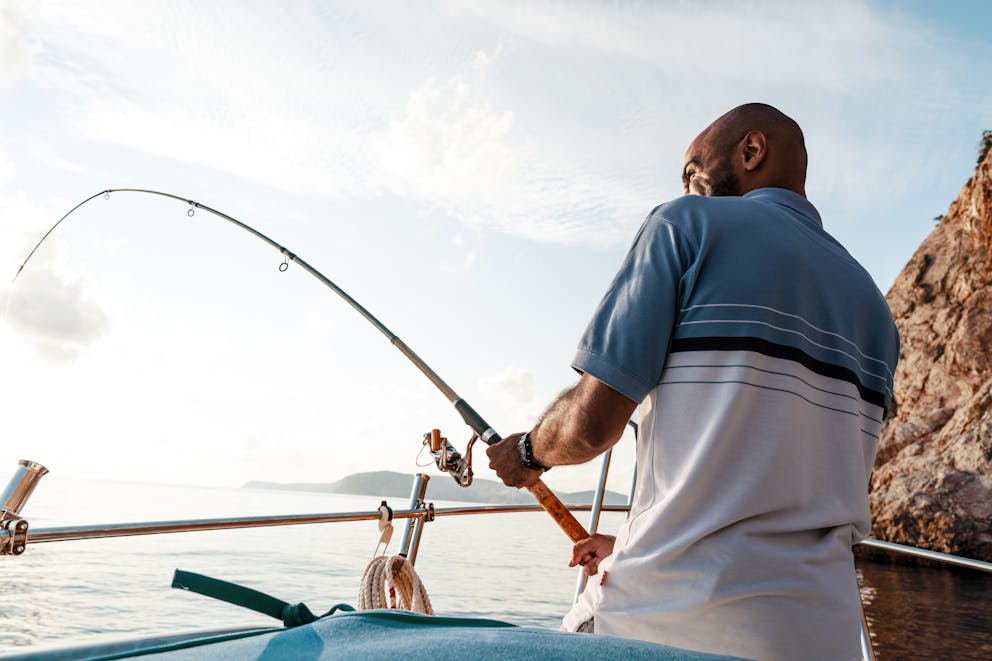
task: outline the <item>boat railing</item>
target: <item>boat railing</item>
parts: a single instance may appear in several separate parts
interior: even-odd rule
[[[14,475],[0,497],[0,555],[20,555],[25,551],[28,542],[37,543],[201,531],[370,520],[377,520],[382,516],[379,510],[362,512],[279,515],[141,522],[54,527],[29,531],[29,523],[20,513],[38,482],[49,470],[35,461],[21,460]],[[425,524],[438,516],[453,516],[544,511],[540,505],[495,505],[437,508],[426,500],[426,491],[430,476],[419,472],[414,476],[408,508],[404,510],[391,510],[391,518],[407,520],[399,552],[414,564]],[[598,532],[600,513],[604,511],[628,512],[636,480],[636,468],[626,506],[603,506],[612,453],[611,449],[603,454],[599,480],[592,503],[588,505],[565,505],[568,510],[574,512],[588,511],[592,512],[589,533]],[[576,599],[585,587],[584,575],[580,575],[576,591]],[[638,424],[631,420],[628,424],[637,438]]]
[[[156,534],[356,521],[379,520],[383,515],[380,510],[366,511],[179,520],[54,527],[29,530],[28,521],[21,516],[22,509],[40,479],[48,471],[40,464],[22,459],[15,475],[0,497],[0,555],[21,555],[28,544]],[[471,505],[448,507],[436,507],[425,498],[430,476],[421,473],[414,476],[408,508],[391,510],[392,519],[407,520],[399,553],[415,564],[425,525],[438,517],[536,512],[544,511],[541,505]],[[868,547],[965,568],[992,573],[992,563],[868,538],[860,543]],[[604,501],[612,454],[611,449],[603,455],[600,475],[592,504],[566,505],[571,512],[590,512],[589,533],[597,533],[602,512],[629,513],[634,487],[632,483],[626,505],[605,505]],[[862,612],[861,642],[864,660],[875,659],[866,623]],[[588,577],[579,569],[575,595],[576,600],[585,588]]]
[[[376,520],[381,516],[377,510],[366,511],[218,518],[64,526],[32,529],[27,536],[32,544],[55,542],[173,533],[254,528],[276,526]],[[394,518],[402,520],[452,516],[542,512],[542,506],[536,505],[489,505],[446,507],[437,508],[432,506],[392,511]],[[875,539],[869,537],[858,544],[864,546],[959,567],[992,573],[992,563]],[[5,547],[16,534],[12,530],[0,529],[0,547]],[[600,512],[629,512],[629,505],[603,505]],[[593,510],[592,505],[567,505],[569,510],[575,512],[589,512]]]
[[[174,533],[255,528],[277,526],[378,520],[381,514],[377,509],[366,511],[254,516],[118,523],[32,528],[25,537],[31,544]],[[472,505],[445,507],[435,507],[433,503],[426,503],[418,492],[417,501],[406,509],[393,509],[393,519],[408,520],[413,526],[408,525],[400,549],[417,548],[423,528],[416,523],[432,521],[437,517],[536,512],[544,512],[539,504],[487,505]],[[0,529],[0,548],[6,548],[15,535],[14,530]],[[614,512],[628,512],[629,505],[602,505],[599,511]],[[572,512],[591,512],[593,505],[567,505]],[[418,483],[426,484],[430,476],[418,473],[414,482],[414,490],[418,491]],[[7,551],[8,556],[23,553],[23,549],[17,553]]]

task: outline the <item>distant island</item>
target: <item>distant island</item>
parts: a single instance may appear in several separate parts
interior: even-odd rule
[[[413,475],[387,471],[376,471],[353,474],[335,482],[327,483],[278,483],[252,480],[245,483],[241,488],[351,494],[393,498],[409,498],[413,481]],[[459,487],[448,475],[431,475],[427,490],[427,499],[495,504],[532,504],[536,502],[527,491],[511,489],[493,480],[475,479],[469,488]],[[557,494],[563,503],[571,505],[588,505],[592,503],[594,491],[583,491]],[[627,505],[627,496],[608,490],[604,496],[604,505]]]

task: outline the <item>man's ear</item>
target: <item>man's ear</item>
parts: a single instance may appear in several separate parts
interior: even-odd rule
[[[767,154],[767,139],[764,133],[759,130],[752,130],[746,135],[742,141],[742,163],[745,171],[752,171],[758,168]]]

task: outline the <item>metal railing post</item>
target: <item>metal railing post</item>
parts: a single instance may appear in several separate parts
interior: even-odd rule
[[[606,486],[612,455],[612,446],[604,455],[599,480],[592,505],[589,529],[590,535],[597,533],[606,490]],[[588,576],[580,566],[573,602],[577,602],[588,582]],[[629,509],[632,503],[634,491],[636,485],[637,469],[635,460],[633,477],[627,501],[627,513],[629,517]],[[628,420],[627,425],[632,428],[636,445],[640,425],[632,420]]]
[[[627,516],[629,519],[630,509],[632,506],[637,483],[638,472],[636,460],[635,460],[632,477],[632,479],[627,501]],[[629,420],[627,424],[633,429],[635,444],[635,453],[636,451],[636,446],[639,436],[639,423]]]
[[[0,495],[0,531],[5,532],[0,538],[0,555],[21,555],[26,547],[29,522],[20,516],[21,511],[42,477],[48,473],[48,469],[39,463],[27,460],[20,460],[18,468],[8,484]]]
[[[602,510],[613,449],[611,448],[605,452],[603,456],[600,475],[595,494],[593,499],[589,527],[590,536],[598,531],[598,527]],[[585,572],[583,567],[578,567],[579,570],[573,602],[577,601],[584,590],[588,581],[588,576]]]
[[[876,661],[876,657],[871,639],[867,618],[863,604],[860,599],[860,588],[859,591],[859,603],[861,610],[860,638],[862,658],[863,661]]]
[[[406,556],[412,566],[414,566],[422,535],[423,526],[426,515],[408,519],[398,555]],[[419,473],[414,476],[409,505],[410,510],[423,508],[427,485],[431,477],[425,474]]]

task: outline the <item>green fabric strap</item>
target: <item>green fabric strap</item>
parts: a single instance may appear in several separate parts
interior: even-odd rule
[[[304,603],[291,604],[261,592],[232,583],[177,569],[175,571],[171,587],[190,591],[256,611],[282,621],[287,628],[310,623],[318,619]],[[355,611],[352,606],[343,603],[336,605],[319,617],[333,614],[336,610]]]

